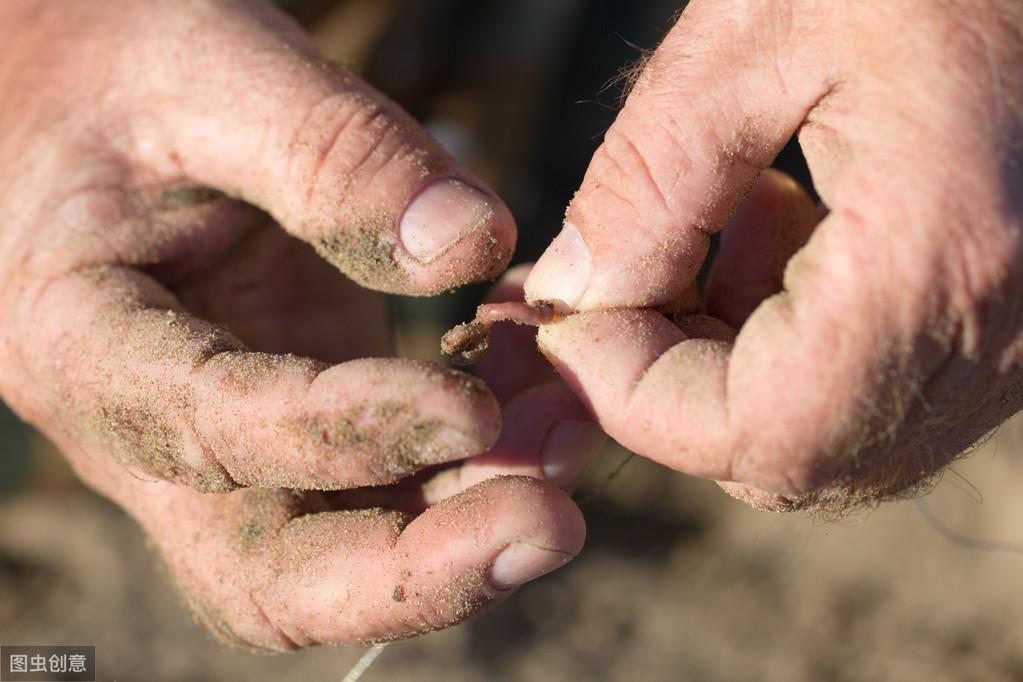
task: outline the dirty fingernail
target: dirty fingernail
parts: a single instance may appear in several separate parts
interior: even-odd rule
[[[587,421],[562,421],[554,424],[544,439],[541,451],[541,460],[545,479],[559,487],[569,486],[577,480],[588,463],[600,450],[606,440],[606,434],[596,423]]]
[[[457,180],[446,179],[437,181],[418,194],[406,209],[399,226],[399,236],[406,251],[421,262],[429,262],[437,258],[453,245],[491,220],[495,206],[495,199]]]
[[[436,429],[429,427],[413,428],[397,445],[397,453],[405,466],[414,468],[463,460],[479,454],[486,450],[487,446],[475,437],[453,427],[443,426]]]
[[[556,312],[567,313],[574,311],[589,286],[592,274],[592,260],[591,255],[581,235],[575,226],[566,222],[561,232],[534,267],[525,285],[526,299],[532,303],[539,301],[549,301],[554,304]]]
[[[526,543],[515,543],[503,550],[498,556],[491,569],[491,583],[498,589],[505,590],[520,586],[560,567],[572,559],[572,555],[565,552],[540,548]]]

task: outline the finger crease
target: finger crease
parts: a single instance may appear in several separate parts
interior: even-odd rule
[[[279,639],[283,640],[286,646],[293,650],[297,650],[303,648],[296,640],[271,620],[260,603],[250,593],[250,599],[255,607],[259,616],[267,627],[272,630]]]
[[[215,473],[220,475],[230,488],[237,489],[243,487],[219,458],[214,451],[209,445],[201,433],[196,424],[194,412],[187,415],[187,423],[193,434],[202,453],[203,459],[206,464],[214,469]]]

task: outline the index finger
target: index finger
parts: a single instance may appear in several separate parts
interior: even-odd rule
[[[149,277],[130,269],[106,266],[66,275],[43,286],[32,307],[36,317],[25,352],[29,373],[38,384],[45,406],[72,439],[97,456],[112,455],[137,471],[207,490],[227,490],[238,486],[339,489],[393,482],[426,466],[466,458],[490,449],[500,432],[499,404],[480,380],[432,364],[394,359],[361,359],[333,366],[297,357],[250,352],[228,332],[185,313],[172,295]]]
[[[624,106],[592,160],[581,185],[568,210],[563,231],[537,263],[525,286],[529,301],[553,301],[559,311],[659,305],[678,298],[693,281],[708,251],[709,235],[720,229],[763,169],[768,166],[827,88],[827,56],[815,43],[817,11],[800,5],[800,11],[774,12],[775,3],[692,1],[644,68]],[[798,52],[782,38],[799,34]]]

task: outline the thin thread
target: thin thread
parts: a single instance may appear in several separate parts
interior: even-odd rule
[[[923,499],[917,498],[914,502],[919,512],[931,528],[948,541],[966,548],[981,551],[1023,554],[1023,543],[973,538],[963,535],[947,527],[933,512]]]
[[[341,682],[357,682],[363,675],[374,663],[387,645],[387,643],[375,645],[367,650],[351,669]]]
[[[603,493],[613,481],[624,469],[627,464],[635,457],[635,453],[628,453],[622,460],[609,474],[600,484],[583,496],[576,500],[577,505],[581,507],[588,505]]]

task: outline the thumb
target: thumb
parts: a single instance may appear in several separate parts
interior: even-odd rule
[[[826,86],[823,61],[812,46],[794,55],[782,36],[814,34],[797,25],[814,12],[772,12],[771,2],[709,1],[697,0],[691,3],[644,69],[624,107],[591,162],[580,189],[569,208],[564,229],[537,264],[525,286],[529,301],[552,301],[561,313],[576,309],[653,306],[678,298],[693,280],[707,252],[709,235],[721,229],[763,168],[767,168]]]
[[[191,43],[179,60],[168,60],[162,49],[151,56],[143,120],[152,120],[145,160],[157,168],[224,191],[267,210],[290,233],[312,244],[320,254],[360,284],[382,291],[410,294],[430,294],[494,276],[504,270],[515,246],[515,226],[507,207],[467,170],[458,164],[402,109],[349,72],[321,57],[298,26],[266,3],[208,3],[195,10],[210,17],[189,16],[187,24],[172,12],[167,18],[167,32]],[[171,101],[156,118],[151,112],[152,100]],[[190,30],[201,19],[203,31]]]

